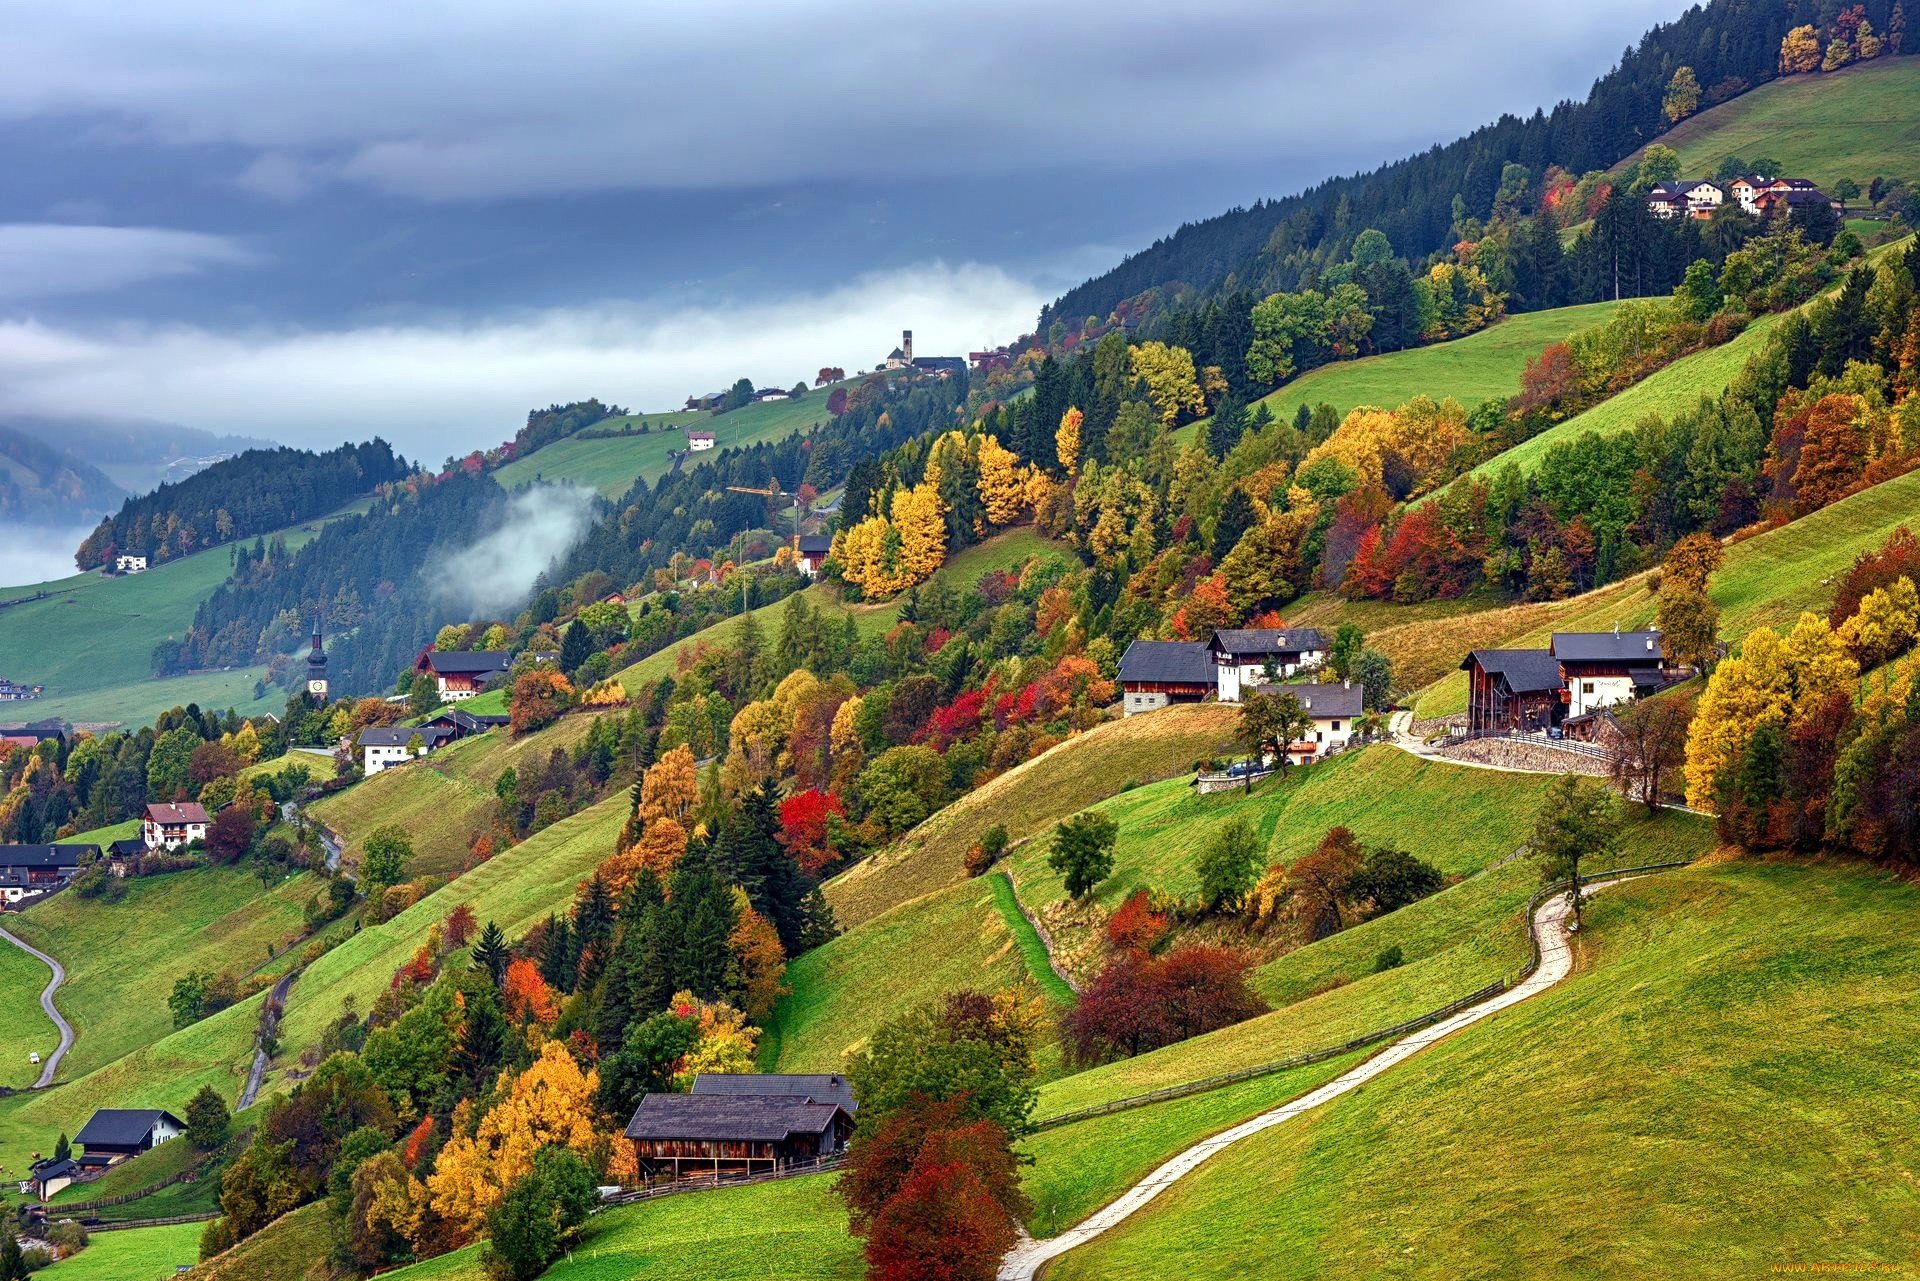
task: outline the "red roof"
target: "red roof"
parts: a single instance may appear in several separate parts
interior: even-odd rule
[[[189,802],[178,804],[155,803],[145,807],[144,819],[166,826],[176,826],[190,824],[207,824],[209,820],[205,809],[198,803]]]

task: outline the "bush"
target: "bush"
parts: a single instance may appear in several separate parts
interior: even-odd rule
[[[1236,817],[1218,830],[1208,841],[1197,861],[1196,868],[1203,902],[1211,910],[1238,910],[1259,878],[1262,845],[1246,818]]]
[[[1391,945],[1380,952],[1376,958],[1372,969],[1372,973],[1381,973],[1402,965],[1404,960],[1402,950],[1398,945]]]
[[[1211,946],[1188,945],[1156,959],[1125,952],[1109,961],[1059,1026],[1070,1058],[1083,1067],[1118,1057],[1129,1057],[1242,1021],[1269,1009],[1247,986],[1244,977],[1251,959],[1239,953]]]
[[[1047,866],[1063,875],[1066,890],[1070,897],[1080,899],[1088,895],[1112,872],[1113,848],[1117,835],[1117,825],[1113,819],[1096,810],[1077,815],[1058,824],[1054,833]]]

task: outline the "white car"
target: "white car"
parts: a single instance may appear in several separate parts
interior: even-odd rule
[[[37,1065],[41,1063],[41,1055],[36,1051],[29,1054],[30,1064]]]

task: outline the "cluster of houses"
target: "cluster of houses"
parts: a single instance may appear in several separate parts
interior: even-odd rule
[[[83,867],[103,857],[102,849],[97,843],[0,844],[0,903],[13,908],[40,898],[66,885]],[[131,860],[144,854],[178,849],[191,843],[204,841],[210,826],[209,816],[198,802],[148,804],[142,812],[140,834],[111,842],[104,852],[111,873],[126,876]]]
[[[95,1111],[76,1136],[73,1143],[82,1150],[74,1157],[37,1159],[29,1166],[29,1177],[20,1184],[20,1193],[45,1201],[73,1183],[91,1181],[111,1167],[183,1134],[187,1126],[177,1116],[163,1109],[102,1109]]]
[[[43,686],[23,684],[5,677],[0,677],[0,701],[26,701],[39,697],[43,691]]]
[[[362,730],[355,743],[361,749],[364,774],[371,776],[392,767],[427,755],[445,745],[508,723],[510,718],[506,715],[470,713],[458,707],[451,707],[417,726],[371,727]]]
[[[1473,650],[1460,664],[1469,677],[1469,734],[1542,734],[1594,739],[1606,709],[1662,689],[1694,674],[1667,661],[1656,630],[1623,632],[1555,633],[1546,649]],[[1134,640],[1120,659],[1119,671],[1124,715],[1131,716],[1173,704],[1206,701],[1241,702],[1249,691],[1294,694],[1314,721],[1312,737],[1293,744],[1289,755],[1304,760],[1345,747],[1363,710],[1361,689],[1349,683],[1288,683],[1323,666],[1328,644],[1318,629],[1217,629],[1206,642]]]
[[[941,378],[950,377],[957,373],[966,373],[968,361],[958,356],[914,356],[912,330],[903,330],[900,345],[891,351],[880,367],[886,370],[908,370]]]
[[[1763,217],[1813,203],[1823,203],[1838,211],[1843,207],[1807,179],[1768,179],[1756,177],[1739,177],[1723,187],[1710,181],[1664,181],[1653,184],[1647,191],[1648,208],[1654,217],[1668,219],[1682,216],[1705,220],[1730,199],[1748,214]]]

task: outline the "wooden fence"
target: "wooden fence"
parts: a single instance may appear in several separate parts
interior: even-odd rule
[[[152,1219],[103,1222],[87,1225],[86,1230],[90,1235],[101,1232],[174,1225],[203,1222],[220,1217],[220,1211],[210,1211],[197,1214]]]
[[[153,1183],[128,1194],[86,1202],[64,1203],[47,1203],[46,1208],[51,1216],[56,1212],[63,1214],[109,1208],[139,1200],[174,1184],[195,1179],[212,1164],[236,1151],[250,1139],[252,1132],[250,1128],[205,1154],[189,1166]]]
[[[604,1198],[601,1209],[685,1193],[760,1183],[832,1171],[842,1165],[843,1155],[832,1155],[782,1165],[772,1170],[749,1174],[696,1176],[651,1184],[643,1187],[626,1188]]]

